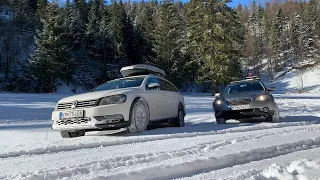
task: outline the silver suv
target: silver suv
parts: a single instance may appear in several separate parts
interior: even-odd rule
[[[279,121],[279,112],[278,107],[274,100],[274,97],[269,93],[276,89],[272,88],[267,89],[265,85],[261,81],[259,78],[253,78],[240,81],[233,82],[227,86],[224,90],[222,94],[217,93],[215,96],[216,97],[213,103],[213,109],[215,113],[216,119],[217,124],[225,124],[227,120],[232,119],[240,119],[258,117],[265,117],[267,121],[271,122],[275,122]]]

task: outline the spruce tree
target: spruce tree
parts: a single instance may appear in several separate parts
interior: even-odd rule
[[[275,50],[276,54],[275,66],[276,70],[281,70],[282,68],[281,63],[285,60],[283,54],[282,54],[285,50],[285,43],[287,39],[286,39],[285,35],[286,25],[286,21],[285,17],[281,8],[280,7],[277,11],[274,22],[272,32],[272,41],[273,49]]]
[[[89,54],[94,57],[97,58],[101,57],[100,50],[101,50],[100,43],[101,40],[104,41],[106,37],[106,31],[108,31],[107,25],[108,21],[107,17],[104,16],[106,16],[103,5],[103,0],[93,0],[92,4],[90,7],[88,15],[88,22],[86,30],[86,47]],[[101,36],[102,33],[102,38]]]
[[[143,1],[142,2],[138,4],[135,17],[133,24],[135,24],[137,35],[140,37],[137,39],[142,52],[142,60],[145,61],[149,61],[155,56],[153,52],[152,53],[153,41],[153,37],[152,35],[154,31],[155,27],[155,21],[156,3],[151,1],[152,2],[147,3]]]
[[[291,23],[291,27],[290,31],[291,37],[291,45],[293,49],[294,59],[297,64],[301,59],[302,53],[302,29],[303,25],[302,22],[301,17],[299,14],[295,14],[295,16]]]
[[[122,56],[123,57],[125,56],[124,45],[124,32],[125,28],[126,16],[123,3],[122,4],[122,0],[118,3],[117,4],[116,0],[112,0],[112,3],[109,9],[109,25],[108,30],[109,28],[109,34],[113,47],[114,55],[114,59],[116,59]]]
[[[155,63],[163,67],[167,73],[169,78],[177,83],[181,81],[179,74],[181,71],[180,66],[184,58],[182,53],[183,41],[182,26],[181,21],[182,21],[175,6],[172,1],[164,1],[160,6],[157,12],[157,18],[156,20],[157,24],[155,30],[153,34],[154,42],[154,46],[153,50],[157,56],[154,60]]]
[[[55,92],[55,82],[57,78],[62,79],[60,80],[70,81],[72,77],[73,67],[70,48],[67,43],[67,38],[66,27],[64,27],[64,21],[61,10],[58,4],[49,3],[44,9],[46,13],[45,15],[40,17],[41,22],[43,23],[43,27],[42,31],[39,31],[36,40],[36,46],[37,46],[35,55],[33,59],[33,65],[35,73],[38,77],[39,81],[43,86],[39,88],[39,91],[48,92]]]

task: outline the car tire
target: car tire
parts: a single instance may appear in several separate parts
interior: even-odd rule
[[[226,124],[226,120],[223,118],[216,118],[216,123],[219,124]]]
[[[183,105],[179,105],[178,107],[178,111],[177,118],[174,119],[174,121],[170,122],[170,125],[173,127],[184,127],[185,125],[185,121],[184,116],[185,118],[184,110],[182,106]]]
[[[277,107],[273,115],[266,116],[266,120],[269,122],[275,122],[273,123],[278,122],[280,121],[280,119],[279,110]]]
[[[83,136],[85,135],[85,131],[84,130],[74,131],[70,132],[72,131],[68,131],[62,130],[64,131],[60,131],[60,134],[62,138],[73,138]]]
[[[150,115],[149,115],[150,113],[146,102],[142,99],[137,99],[139,100],[134,101],[131,107],[130,112],[130,126],[127,127],[127,132],[130,133],[140,133],[144,131],[146,131],[149,121]]]

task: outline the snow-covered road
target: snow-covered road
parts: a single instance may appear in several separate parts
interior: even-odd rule
[[[109,136],[104,132],[90,132],[85,137],[69,139],[61,139],[60,134],[50,129],[50,114],[55,104],[64,95],[37,94],[0,94],[0,179],[140,179],[173,179],[177,178],[190,179],[320,179],[320,95],[275,95],[281,111],[282,122],[278,123],[265,123],[258,119],[251,122],[244,122],[232,121],[224,125],[216,125],[211,106],[213,98],[209,96],[191,95],[185,96],[187,110],[186,127],[182,128],[162,127],[152,127],[149,131],[139,134],[133,134],[117,133]]]

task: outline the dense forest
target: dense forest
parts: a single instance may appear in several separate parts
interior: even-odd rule
[[[263,64],[267,63],[268,73],[272,76],[277,72],[282,70],[289,64],[294,64],[305,61],[315,61],[319,60],[320,24],[320,1],[316,0],[302,1],[277,0],[269,1],[264,4],[258,4],[253,1],[250,6],[239,6],[235,8],[228,7],[229,0],[193,0],[183,3],[179,1],[158,1],[154,0],[134,2],[127,1],[81,0],[68,0],[62,6],[59,1],[35,0],[0,0],[0,91],[39,92],[55,92],[63,82],[76,84],[86,89],[90,89],[105,81],[119,77],[119,71],[122,66],[147,62],[156,64],[167,72],[167,78],[181,88],[195,83],[210,84],[214,89],[219,85],[241,78],[245,73],[246,67],[255,69],[255,73],[259,73]]]

